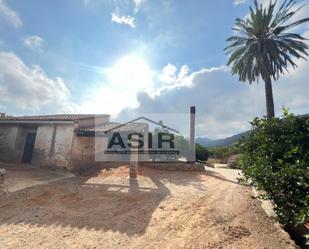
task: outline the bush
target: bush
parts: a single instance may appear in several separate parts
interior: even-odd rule
[[[243,155],[239,154],[235,154],[237,155],[232,155],[228,158],[227,162],[227,166],[230,168],[236,169],[240,169],[242,168],[241,161],[241,156]]]
[[[236,143],[231,145],[222,147],[211,147],[207,148],[209,153],[209,158],[217,159],[220,160],[221,163],[227,163],[229,157],[236,154],[237,154],[241,153],[239,152],[238,143]]]
[[[253,132],[241,141],[241,148],[243,155],[241,159],[244,176],[240,181],[251,182],[259,189],[265,191],[263,197],[272,201],[274,208],[279,220],[283,224],[293,224],[302,223],[308,221],[309,209],[309,118],[304,116],[295,116],[289,113],[285,110],[283,118],[274,118],[269,120],[265,118],[257,118],[251,123]]]
[[[206,148],[199,144],[196,144],[196,161],[207,161],[208,159],[208,152]]]

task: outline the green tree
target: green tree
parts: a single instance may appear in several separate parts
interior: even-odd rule
[[[196,160],[199,161],[207,161],[208,159],[209,154],[208,153],[207,149],[203,146],[197,143],[196,144]]]
[[[225,49],[230,56],[227,64],[231,66],[232,74],[238,75],[240,81],[252,83],[261,77],[265,84],[267,118],[271,118],[275,116],[273,95],[272,88],[272,80],[276,81],[283,74],[288,71],[289,64],[294,68],[298,66],[293,59],[298,58],[304,58],[307,53],[308,45],[303,41],[308,40],[297,33],[291,33],[291,29],[304,23],[309,21],[309,17],[296,21],[292,21],[295,16],[303,6],[299,8],[295,7],[296,0],[286,0],[279,7],[278,11],[275,11],[277,1],[270,1],[268,6],[264,6],[256,0],[254,2],[255,8],[250,7],[250,15],[244,19],[237,18],[234,30],[237,34],[228,38],[229,45]]]
[[[181,152],[185,152],[189,151],[189,142],[183,135],[179,134],[175,134],[175,148],[179,149]]]
[[[286,225],[300,223],[304,223],[309,221],[309,153],[309,116],[295,116],[289,113],[285,109],[283,118],[275,118],[269,119],[265,118],[257,118],[251,123],[252,127],[252,132],[245,138],[241,142],[242,157],[241,158],[241,164],[243,175],[241,181],[251,183],[261,190],[265,191],[264,198],[271,200],[280,222]]]

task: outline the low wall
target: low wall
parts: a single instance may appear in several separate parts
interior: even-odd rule
[[[95,175],[95,173],[100,171],[101,169],[108,168],[116,168],[121,166],[125,166],[129,167],[130,166],[130,162],[91,162],[73,161],[73,166],[71,169],[72,172],[79,175]],[[138,165],[138,169],[140,169],[144,167],[147,167],[155,169],[171,171],[205,171],[204,165],[199,163],[192,163],[176,162],[178,163],[168,162],[164,163],[160,162],[161,163],[155,162],[140,162]]]
[[[177,171],[204,171],[205,169],[204,164],[199,163],[195,163],[177,162],[143,162],[139,163],[139,166],[144,167],[150,167],[156,169],[164,170]]]

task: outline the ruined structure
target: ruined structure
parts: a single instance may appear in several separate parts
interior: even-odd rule
[[[188,163],[195,163],[195,107],[190,107],[190,131],[189,148],[174,148],[174,136],[169,134],[173,132],[179,132],[174,129],[163,125],[163,122],[156,122],[145,117],[140,117],[123,124],[110,122],[110,115],[78,114],[73,114],[30,116],[7,116],[1,113],[0,120],[0,161],[11,163],[30,163],[38,166],[64,168],[70,170],[82,170],[109,161],[131,161],[134,169],[133,173],[136,175],[137,162],[154,162],[173,161],[178,162],[184,155]],[[107,145],[112,141],[117,145],[126,144],[124,150],[129,147],[129,153],[108,153],[110,146]],[[159,137],[154,138],[149,130],[148,122],[152,124],[169,131],[169,133],[160,133],[155,135]],[[130,150],[132,143],[132,135],[136,136],[136,134],[140,135],[143,143],[139,146],[137,151]],[[126,139],[122,142],[116,135],[120,134]],[[159,152],[161,153],[154,153],[151,157],[149,151]],[[174,155],[167,152],[179,152]],[[138,135],[134,140],[139,141]],[[164,142],[167,147],[161,146]],[[152,147],[153,143],[158,148]],[[117,141],[112,139],[117,137]],[[142,120],[144,122],[136,122]],[[153,141],[158,141],[157,144]]]
[[[109,115],[89,115],[84,114],[80,115],[52,115],[15,117],[2,115],[0,119],[0,161],[4,162],[25,163],[46,167],[56,167],[65,168],[71,170],[92,166],[96,163],[95,146],[95,133],[99,131],[103,132],[119,125],[119,123],[112,123],[109,119]],[[100,146],[106,147],[105,137],[101,138]],[[143,129],[147,132],[146,128],[143,125]],[[134,129],[136,130],[137,126],[135,123]],[[127,130],[131,127],[125,127]]]

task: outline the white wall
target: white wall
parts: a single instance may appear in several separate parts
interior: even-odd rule
[[[63,167],[68,168],[70,161],[70,154],[73,136],[74,134],[74,124],[58,124],[56,125],[42,125],[38,127],[36,140],[35,145],[33,163],[38,165],[55,167]]]

